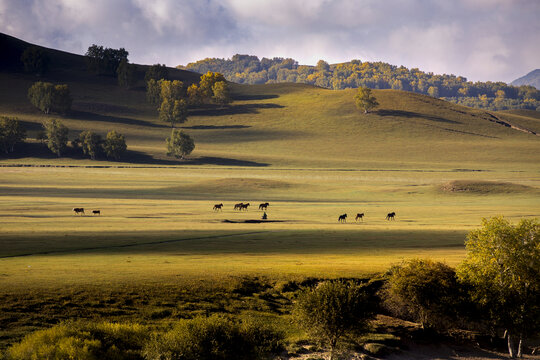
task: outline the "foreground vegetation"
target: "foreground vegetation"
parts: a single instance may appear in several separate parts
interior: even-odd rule
[[[371,321],[376,313],[389,314],[422,323],[422,337],[449,334],[457,330],[467,330],[497,338],[499,330],[505,330],[510,357],[521,357],[527,350],[524,341],[539,335],[540,301],[540,224],[536,221],[524,220],[514,226],[501,217],[483,221],[483,227],[469,234],[467,259],[455,270],[442,263],[416,259],[394,266],[382,277],[328,281],[312,278],[301,281],[272,282],[265,278],[242,277],[208,286],[208,279],[203,283],[180,283],[151,292],[131,291],[118,305],[114,295],[94,306],[80,302],[85,298],[91,301],[94,294],[86,289],[70,296],[62,295],[63,305],[47,309],[47,300],[41,296],[39,321],[51,316],[57,322],[61,311],[65,317],[75,310],[80,320],[87,313],[98,319],[103,317],[102,310],[111,311],[106,318],[122,317],[137,321],[131,323],[91,322],[81,321],[62,324],[27,335],[21,342],[7,348],[6,359],[70,358],[85,359],[257,359],[281,352],[287,347],[286,354],[290,353],[293,344],[307,335],[321,345],[330,347],[330,359],[337,359],[338,346],[357,349],[363,345],[363,351],[377,356],[392,350],[380,343],[367,343],[366,336],[375,328]],[[19,312],[17,318],[23,320],[30,304],[27,292],[10,312]],[[12,301],[18,298],[6,293],[5,298]],[[519,339],[519,345],[515,348],[513,340]],[[126,310],[114,311],[114,306]]]

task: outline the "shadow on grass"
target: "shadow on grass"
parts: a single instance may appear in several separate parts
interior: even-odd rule
[[[72,111],[70,114],[72,118],[79,120],[90,121],[108,122],[114,124],[119,124],[129,125],[150,127],[159,128],[167,128],[171,126],[164,124],[156,124],[152,123],[142,120],[133,119],[131,118],[103,115],[95,113],[83,111]]]
[[[233,166],[258,167],[265,167],[270,164],[231,158],[202,156],[195,158],[188,158],[183,160],[179,159],[168,159],[156,158],[148,154],[136,151],[128,151],[127,154],[123,157],[122,162],[127,162],[135,164],[169,165],[210,165]]]
[[[274,99],[279,97],[279,95],[273,94],[259,94],[247,95],[243,95],[237,94],[239,95],[233,95],[233,99],[236,100],[242,101],[257,100],[261,100]]]
[[[461,124],[460,122],[443,118],[441,117],[423,114],[401,110],[391,110],[381,109],[373,112],[380,116],[391,116],[398,117],[413,118],[417,118],[424,119],[437,122],[453,124]]]
[[[194,126],[182,126],[181,128],[185,129],[202,130],[214,130],[233,129],[244,129],[252,127],[248,125],[196,125]]]
[[[254,104],[236,104],[230,105],[226,107],[210,106],[204,108],[194,109],[190,111],[190,116],[220,116],[225,115],[248,114],[257,114],[262,109],[273,109],[284,108],[284,106],[279,104],[271,103],[256,103]]]
[[[233,166],[256,167],[266,167],[270,164],[245,160],[230,158],[204,156],[195,158],[189,158],[184,160],[178,159],[170,159],[156,158],[149,154],[137,151],[127,150],[119,163],[130,163],[136,165],[210,165]],[[21,159],[29,157],[43,159],[58,159],[58,157],[50,151],[45,143],[31,142],[22,143],[17,145],[14,153],[6,154],[1,154],[0,159]],[[68,147],[60,158],[78,160],[88,160],[88,157],[84,156],[81,149],[75,149]],[[94,164],[86,166],[93,167],[108,167],[115,166],[110,159],[107,164],[103,164],[103,161],[107,160],[104,154],[100,154]]]

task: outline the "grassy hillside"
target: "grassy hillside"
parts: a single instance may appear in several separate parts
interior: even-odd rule
[[[302,84],[246,85],[233,85],[234,103],[226,108],[209,107],[191,110],[189,120],[181,126],[195,138],[197,148],[193,154],[195,164],[297,167],[317,167],[350,168],[377,166],[393,168],[440,167],[469,167],[474,168],[535,166],[539,163],[538,148],[540,139],[536,136],[500,125],[496,121],[501,120],[540,133],[540,120],[529,113],[492,113],[460,106],[419,94],[393,90],[374,90],[381,107],[366,116],[355,108],[353,100],[354,90],[334,91]],[[168,125],[158,121],[155,109],[146,103],[142,80],[145,67],[139,67],[139,87],[129,91],[118,87],[114,78],[87,74],[82,56],[50,50],[53,65],[49,73],[41,78],[11,70],[0,72],[0,114],[16,116],[26,124],[31,138],[46,118],[62,116],[42,114],[31,106],[26,97],[27,90],[34,81],[42,80],[69,84],[74,99],[72,112],[62,119],[71,130],[70,137],[74,139],[81,130],[88,129],[104,134],[112,128],[125,134],[131,154],[130,161],[145,163],[179,164],[165,159],[164,139],[170,132]],[[23,154],[28,156],[0,160],[5,163],[45,163],[89,162],[78,159],[56,159],[43,150],[35,150],[36,145]],[[171,69],[172,77],[189,83],[196,80],[199,75],[189,72]],[[2,46],[20,50],[25,43],[2,36]]]

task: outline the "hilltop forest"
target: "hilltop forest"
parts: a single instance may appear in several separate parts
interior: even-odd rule
[[[410,91],[444,99],[451,102],[467,106],[492,110],[527,109],[540,111],[540,91],[531,86],[513,86],[503,82],[469,82],[465,77],[445,74],[441,75],[421,71],[417,68],[409,69],[403,66],[397,66],[382,62],[363,62],[358,60],[337,64],[330,64],[320,59],[316,66],[300,65],[294,59],[286,58],[260,59],[256,56],[236,54],[230,59],[208,58],[177,68],[202,73],[209,71],[222,73],[228,81],[247,84],[261,84],[287,82],[308,84],[336,90],[363,87],[375,89],[390,89]]]

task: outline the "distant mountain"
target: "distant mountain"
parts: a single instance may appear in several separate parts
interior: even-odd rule
[[[515,80],[511,82],[511,85],[517,86],[526,85],[530,85],[540,90],[540,69],[537,69],[532,71],[526,75]]]

